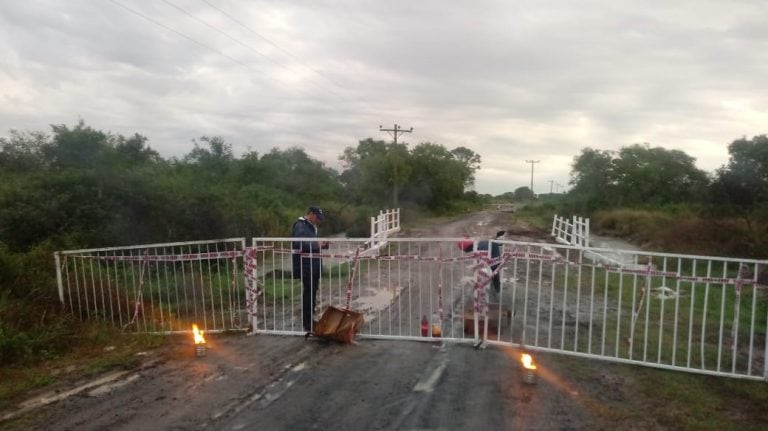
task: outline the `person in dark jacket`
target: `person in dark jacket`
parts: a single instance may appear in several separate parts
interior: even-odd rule
[[[317,241],[319,223],[324,220],[324,213],[318,206],[310,206],[305,216],[299,218],[293,223],[292,232],[292,238],[305,238],[309,240],[293,240],[292,245],[292,266],[293,278],[301,279],[302,285],[302,321],[304,330],[308,332],[312,330],[313,322],[312,318],[314,310],[322,266],[321,258],[319,255],[322,249],[328,248],[328,242],[321,243]]]

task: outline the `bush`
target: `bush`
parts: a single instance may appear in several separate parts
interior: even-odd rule
[[[32,363],[43,359],[47,359],[61,355],[70,348],[70,339],[74,334],[71,316],[57,311],[51,311],[50,305],[12,298],[7,293],[0,296],[0,315],[4,317],[0,321],[0,364],[8,365],[18,363]]]
[[[749,240],[749,231],[744,221],[732,218],[718,218],[702,216],[692,209],[675,208],[671,210],[623,209],[600,211],[592,215],[591,220],[594,233],[625,239],[649,250],[678,253],[749,258],[761,258],[765,256],[765,250],[757,250]]]

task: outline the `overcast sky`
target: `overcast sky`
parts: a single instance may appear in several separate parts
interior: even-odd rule
[[[476,182],[477,192],[498,194],[530,184],[530,160],[535,160],[534,191],[549,192],[552,184],[567,185],[572,160],[583,148],[618,149],[638,142],[683,151],[696,158],[698,167],[710,172],[728,161],[727,145],[737,138],[768,134],[768,1],[620,1],[391,1],[79,0],[0,0],[0,137],[10,129],[50,131],[50,124],[75,125],[80,118],[96,129],[126,135],[139,133],[149,138],[149,145],[166,158],[186,155],[200,136],[222,136],[237,154],[296,146],[335,169],[342,150],[368,137],[391,140],[378,126],[414,128],[400,139],[410,144],[433,141],[448,148],[469,147],[483,158]]]

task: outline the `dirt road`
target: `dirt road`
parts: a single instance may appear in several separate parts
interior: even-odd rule
[[[578,394],[541,380],[537,385],[524,384],[511,352],[495,348],[479,351],[468,346],[450,345],[443,347],[427,343],[362,340],[358,346],[347,346],[293,337],[259,336],[223,336],[211,340],[206,357],[196,358],[186,339],[176,339],[172,347],[148,355],[142,368],[123,374],[111,381],[83,390],[45,408],[38,409],[24,420],[23,427],[28,429],[81,430],[293,429],[594,429],[600,422],[579,401]]]

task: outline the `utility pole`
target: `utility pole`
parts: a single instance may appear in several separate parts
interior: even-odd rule
[[[554,180],[549,180],[550,184],[550,195],[553,194],[553,188]]]
[[[399,207],[399,186],[398,165],[397,160],[393,160],[393,191],[392,195],[393,205],[395,209]],[[404,129],[395,123],[393,129],[385,129],[381,124],[379,130],[389,133],[393,138],[393,143],[392,147],[393,152],[396,150],[398,134],[408,133],[412,133],[413,127],[407,130]]]
[[[380,131],[388,132],[391,136],[393,136],[394,143],[396,146],[397,142],[398,134],[408,133],[412,133],[413,129],[413,127],[407,130],[403,129],[398,125],[394,123],[394,127],[391,129],[385,129],[380,124]]]
[[[535,199],[535,194],[533,191],[533,184],[534,166],[535,164],[540,162],[540,160],[526,160],[526,163],[530,163],[531,165],[531,181],[530,188],[532,193]]]

